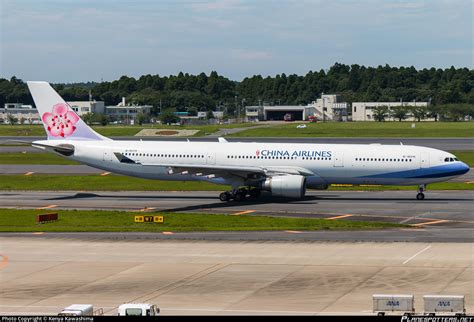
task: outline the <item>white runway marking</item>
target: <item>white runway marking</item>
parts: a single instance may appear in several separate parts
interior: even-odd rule
[[[418,252],[411,257],[409,258],[403,262],[403,265],[406,264],[420,254],[431,248],[433,246],[430,246],[432,245],[428,246],[422,250]]]

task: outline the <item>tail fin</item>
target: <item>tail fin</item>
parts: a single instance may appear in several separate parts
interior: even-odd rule
[[[47,82],[27,82],[30,91],[47,134],[48,140],[66,139],[75,140],[110,140],[91,129],[71,108]]]

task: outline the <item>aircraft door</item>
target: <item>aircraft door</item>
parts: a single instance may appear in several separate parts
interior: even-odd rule
[[[333,157],[334,161],[334,167],[344,167],[344,153],[342,152],[337,152],[339,153],[335,153]]]
[[[422,152],[420,156],[420,168],[428,168],[430,167],[430,163],[429,154],[430,153]]]
[[[211,165],[216,163],[215,156],[215,152],[211,151],[208,151],[207,154],[206,158],[206,162],[207,164],[211,164]]]
[[[103,161],[112,161],[113,159],[113,155],[112,150],[108,149],[104,149],[103,154]]]

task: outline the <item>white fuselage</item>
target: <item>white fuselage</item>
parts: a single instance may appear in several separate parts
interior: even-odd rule
[[[231,179],[220,176],[199,175],[199,173],[170,173],[168,166],[159,165],[181,165],[250,166],[275,168],[298,167],[306,169],[315,174],[306,177],[306,183],[309,188],[316,185],[337,184],[418,185],[447,180],[466,172],[470,169],[448,152],[425,147],[401,145],[323,144],[269,143],[203,142],[147,141],[80,141],[58,140],[54,144],[72,144],[76,150],[70,159],[111,172],[132,176],[152,179],[186,181],[208,181],[220,184],[233,184]],[[114,153],[120,153],[136,163],[121,163]],[[37,141],[46,144],[52,141]]]

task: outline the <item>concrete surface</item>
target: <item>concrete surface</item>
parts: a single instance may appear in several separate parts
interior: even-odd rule
[[[91,303],[97,308],[103,307],[106,314],[116,315],[116,307],[125,302],[155,302],[165,314],[371,314],[373,293],[415,294],[416,311],[422,312],[422,296],[426,294],[458,294],[466,296],[467,312],[474,312],[474,244],[406,243],[313,243],[154,241],[132,241],[49,239],[34,235],[26,238],[0,238],[0,253],[3,258],[0,268],[0,314],[56,314],[65,306],[75,303]]]

